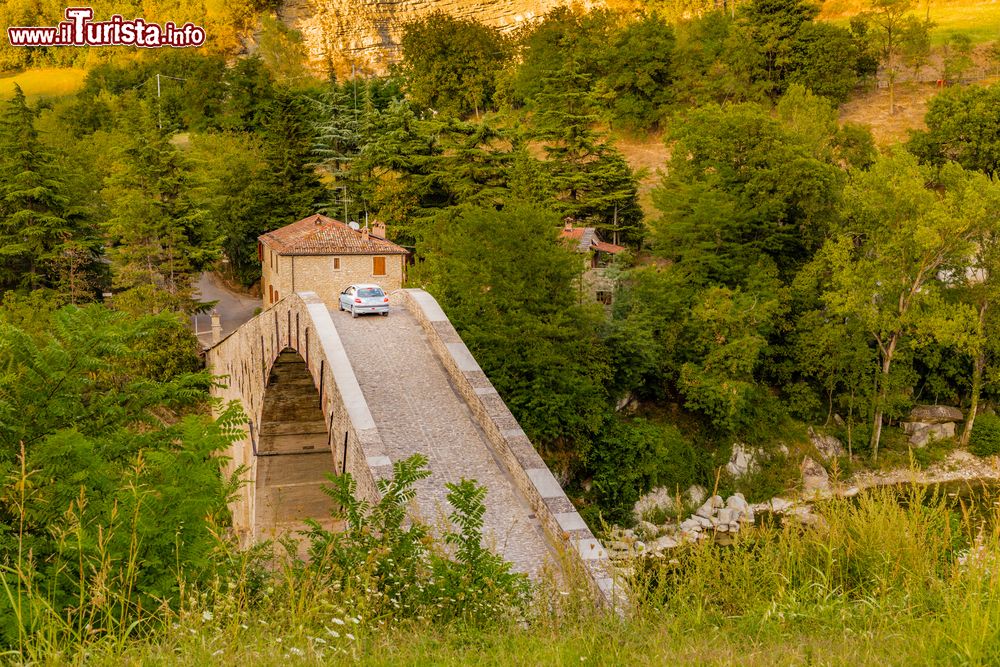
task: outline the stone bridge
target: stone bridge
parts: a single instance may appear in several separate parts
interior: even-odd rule
[[[330,308],[312,291],[287,296],[206,351],[210,368],[224,380],[214,394],[225,401],[240,401],[248,417],[245,437],[231,447],[229,469],[245,466],[248,479],[232,508],[235,529],[244,545],[299,530],[307,516],[331,526],[329,498],[320,490],[328,474],[352,473],[359,495],[374,502],[378,497],[376,481],[391,477],[393,463],[419,452],[428,458],[431,475],[417,485],[410,516],[434,527],[444,526],[451,509],[445,498],[445,483],[473,478],[487,487],[484,543],[511,563],[514,569],[537,578],[546,564],[557,569],[569,561],[582,566],[596,595],[605,602],[613,601],[613,587],[605,551],[583,521],[433,297],[421,289],[405,289],[391,293],[393,309],[388,317],[370,316],[356,319]]]

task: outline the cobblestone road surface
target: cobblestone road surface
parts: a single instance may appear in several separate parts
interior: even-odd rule
[[[350,314],[332,309],[331,315],[344,344],[389,456],[395,461],[419,451],[428,457],[431,475],[417,486],[417,514],[426,523],[441,527],[452,510],[446,499],[444,484],[465,478],[474,479],[487,487],[484,544],[512,563],[517,571],[536,575],[552,553],[539,522],[502,467],[494,458],[485,437],[464,401],[451,385],[447,373],[430,346],[419,323],[404,307],[394,307],[389,316],[369,315],[352,320]]]

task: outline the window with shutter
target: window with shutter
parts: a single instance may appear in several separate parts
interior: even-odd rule
[[[382,276],[386,275],[386,257],[373,257],[373,275],[378,276]]]

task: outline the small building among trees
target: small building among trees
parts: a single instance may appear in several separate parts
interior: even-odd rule
[[[593,299],[606,306],[611,306],[615,285],[614,281],[607,275],[606,268],[614,256],[627,249],[622,246],[605,242],[600,237],[594,227],[574,227],[573,220],[566,220],[560,238],[576,252],[586,255],[586,267],[582,280],[583,291]]]
[[[356,229],[340,221],[316,214],[258,237],[258,255],[262,265],[261,289],[264,308],[269,307],[285,295],[298,291],[314,291],[328,306],[336,307],[340,293],[351,283],[375,283],[387,291],[401,288],[405,277],[406,249],[387,240],[385,223],[375,222],[372,226]]]

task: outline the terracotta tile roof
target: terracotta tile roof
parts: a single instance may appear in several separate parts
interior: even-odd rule
[[[407,250],[389,241],[370,234],[367,239],[362,232],[352,229],[343,222],[317,214],[260,236],[259,240],[280,254],[285,255],[373,255],[408,254]]]
[[[615,254],[625,249],[623,246],[603,242],[597,234],[596,229],[592,227],[578,227],[576,228],[564,228],[561,232],[561,238],[573,242],[576,252],[586,252],[590,250],[596,250],[611,254]]]
[[[599,251],[611,254],[616,254],[626,249],[622,246],[601,241],[596,241],[593,245],[594,248]]]

